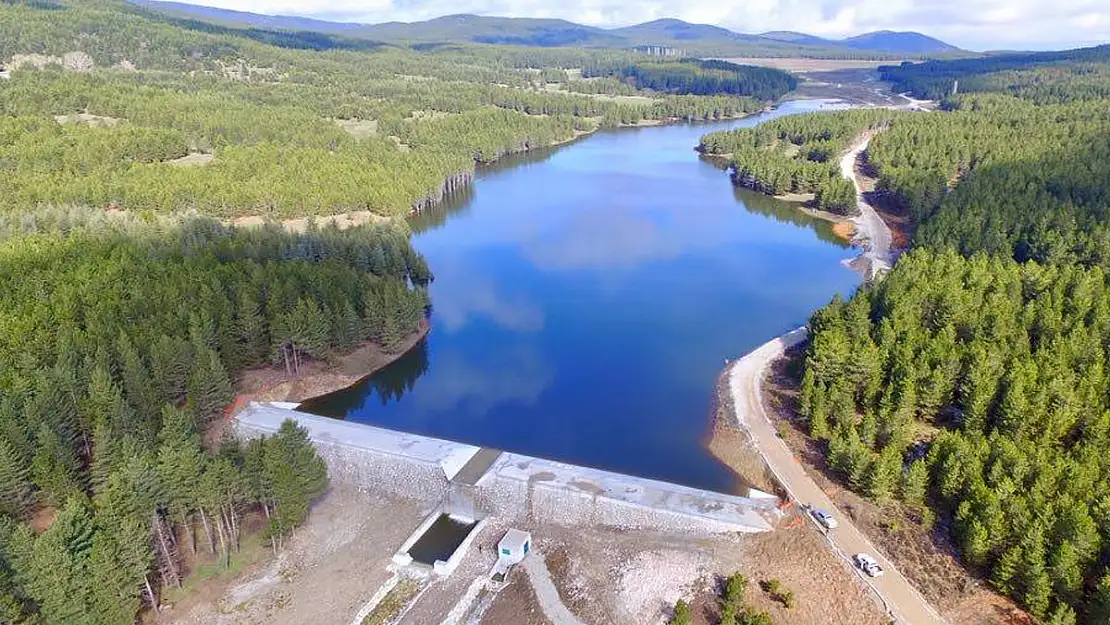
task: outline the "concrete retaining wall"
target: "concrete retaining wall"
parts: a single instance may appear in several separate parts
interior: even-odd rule
[[[236,431],[245,438],[275,432],[285,419],[293,419],[306,428],[328,466],[331,479],[371,490],[451,507],[452,500],[466,501],[466,509],[457,511],[467,515],[494,515],[509,523],[552,523],[562,525],[602,525],[622,528],[704,533],[768,531],[778,513],[774,502],[743,498],[510,453],[503,453],[472,486],[449,483],[448,477],[478,452],[478,447],[306,414],[270,404],[253,403],[237,416]]]
[[[389,431],[307,414],[263,404],[252,404],[237,417],[236,432],[242,439],[275,433],[285,419],[292,418],[307,428],[318,452],[328,465],[330,479],[338,482],[354,485],[371,490],[426,502],[439,502],[445,496],[449,483],[437,457],[405,452],[405,442],[411,436]],[[397,439],[392,445],[367,444],[351,432],[364,428],[377,436],[383,433],[391,437],[395,434]],[[442,457],[451,458],[451,448]]]

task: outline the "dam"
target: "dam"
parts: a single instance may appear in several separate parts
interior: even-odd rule
[[[235,416],[235,431],[242,439],[275,433],[288,418],[306,429],[319,454],[327,462],[331,479],[371,491],[441,505],[444,511],[477,519],[494,516],[509,523],[606,526],[635,530],[704,533],[751,533],[771,530],[780,513],[775,498],[767,496],[740,497],[581,466],[304,413],[293,404],[252,402]]]

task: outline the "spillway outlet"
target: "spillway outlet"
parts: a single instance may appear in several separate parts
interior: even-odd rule
[[[449,575],[457,566],[464,556],[471,543],[477,535],[483,522],[460,516],[437,511],[416,530],[405,543],[400,552],[394,557],[394,561],[400,564],[414,563],[432,568],[435,573],[444,576]]]

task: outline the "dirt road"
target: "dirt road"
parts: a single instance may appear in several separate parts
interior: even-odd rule
[[[729,382],[737,425],[749,432],[758,450],[780,483],[798,505],[808,505],[832,512],[839,520],[839,527],[826,533],[826,543],[851,566],[851,557],[860,552],[871,554],[885,570],[885,575],[879,578],[861,577],[875,592],[891,615],[900,623],[911,625],[938,625],[946,623],[940,616],[894,566],[850,521],[846,514],[838,514],[831,500],[809,476],[778,435],[763,407],[761,384],[769,364],[784,353],[786,349],[803,341],[807,335],[807,328],[799,328],[763,345],[732,364],[729,374]]]
[[[864,199],[860,183],[855,174],[854,167],[858,157],[867,147],[872,137],[868,134],[854,144],[840,159],[840,169],[842,176],[852,181],[856,191],[856,200],[860,214],[851,221],[855,227],[855,236],[864,249],[863,257],[866,262],[865,278],[872,279],[890,269],[892,261],[892,237],[890,229],[878,214]]]

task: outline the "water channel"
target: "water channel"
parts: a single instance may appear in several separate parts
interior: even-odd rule
[[[435,271],[431,336],[398,361],[350,389],[308,403],[304,410],[356,421],[726,492],[735,487],[735,476],[705,449],[714,384],[724,362],[803,322],[835,294],[850,294],[860,278],[841,263],[854,253],[832,235],[829,224],[806,215],[791,205],[733,188],[726,174],[692,150],[704,132],[755,124],[778,116],[836,106],[825,101],[795,101],[745,120],[606,131],[555,149],[510,158],[480,171],[473,186],[443,206],[413,219],[414,244]]]

